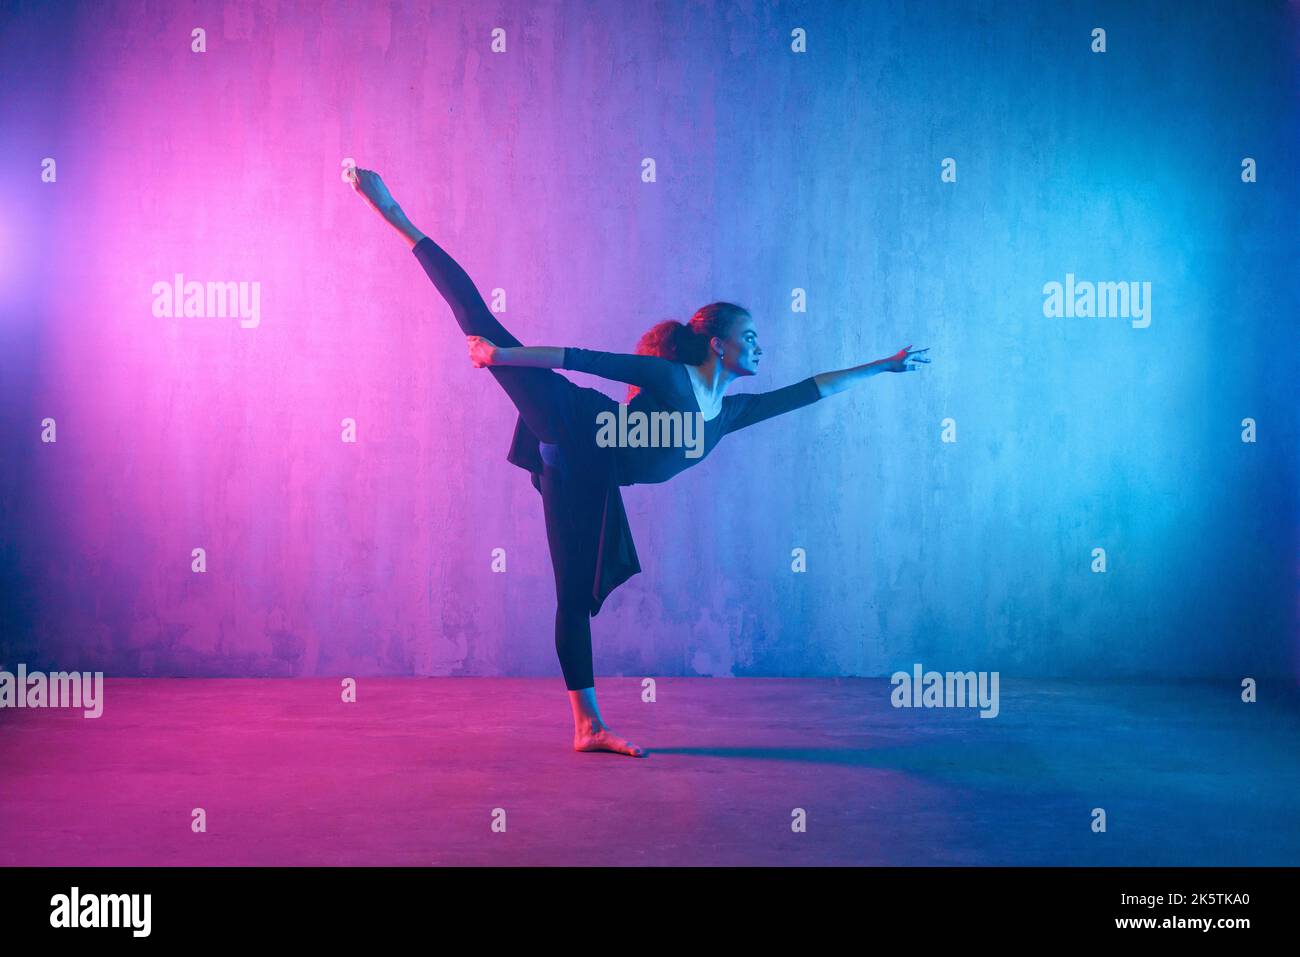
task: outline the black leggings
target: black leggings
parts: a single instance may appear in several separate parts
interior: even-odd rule
[[[556,584],[555,646],[568,690],[579,690],[594,687],[590,623],[591,592],[595,572],[605,489],[589,470],[580,467],[580,451],[584,446],[577,414],[576,385],[550,369],[496,366],[488,369],[512,400],[526,426],[540,439],[544,466],[540,479],[547,535]],[[443,250],[427,236],[412,250],[450,308],[463,333],[483,337],[500,347],[517,347],[521,345],[490,312],[467,273]],[[588,443],[595,424],[586,424]]]

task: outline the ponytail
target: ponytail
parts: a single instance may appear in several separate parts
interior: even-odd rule
[[[709,341],[715,336],[725,338],[735,318],[749,314],[744,308],[731,303],[717,302],[700,308],[687,324],[673,319],[662,320],[641,336],[635,348],[635,354],[654,356],[691,365],[700,365],[707,359]],[[639,387],[630,385],[626,401],[630,402],[639,391]]]

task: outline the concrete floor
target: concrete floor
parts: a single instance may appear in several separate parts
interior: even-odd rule
[[[1300,695],[1264,685],[1266,704],[1242,705],[1233,682],[1161,685],[1008,680],[1003,676],[1000,716],[981,720],[974,711],[893,709],[886,679],[659,679],[657,703],[642,704],[636,679],[599,679],[602,707],[612,726],[653,751],[647,759],[573,753],[564,687],[555,679],[360,679],[358,704],[342,705],[335,679],[109,679],[102,719],[54,710],[0,710],[0,865],[746,865],[1225,865],[1300,864]],[[1108,833],[1091,833],[1092,808],[1107,810]],[[191,809],[206,808],[207,833],[191,833]],[[807,809],[807,833],[791,833],[791,810]],[[491,831],[492,809],[506,809],[507,832]]]

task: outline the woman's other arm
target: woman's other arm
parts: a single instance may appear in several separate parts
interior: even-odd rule
[[[563,367],[565,349],[561,347],[500,347],[486,339],[476,336],[467,336],[470,358],[473,365],[478,368],[496,366],[509,366],[550,369]]]
[[[665,396],[681,393],[682,378],[678,363],[655,356],[610,353],[571,347],[498,347],[483,338],[470,336],[468,340],[471,360],[476,367],[493,366],[514,366],[570,370],[583,372],[649,389]]]

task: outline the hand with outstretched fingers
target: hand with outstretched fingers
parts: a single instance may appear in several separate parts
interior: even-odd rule
[[[922,357],[921,353],[928,352],[928,347],[918,350],[912,350],[909,344],[895,354],[880,361],[883,371],[894,372],[919,371],[919,363],[929,364],[931,360],[927,357]]]

